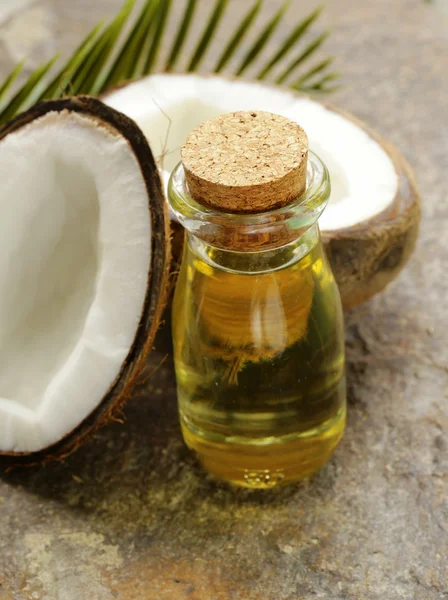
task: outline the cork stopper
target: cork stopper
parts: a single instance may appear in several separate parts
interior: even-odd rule
[[[222,211],[234,213],[256,213],[269,211],[286,205],[303,193],[306,187],[308,140],[306,133],[298,124],[282,116],[262,111],[240,111],[223,115],[205,122],[191,132],[182,150],[182,160],[190,193],[196,201]]]

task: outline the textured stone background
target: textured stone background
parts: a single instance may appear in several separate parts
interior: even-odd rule
[[[448,171],[447,112],[448,13],[442,0],[432,3],[421,0],[330,0],[319,27],[331,24],[335,29],[325,49],[338,55],[338,66],[344,73],[345,88],[331,100],[362,118],[391,139],[415,167],[424,198],[422,230],[417,252],[405,272],[385,293],[347,318],[350,411],[346,436],[330,464],[310,482],[270,493],[242,492],[208,481],[182,443],[177,423],[173,372],[168,360],[143,392],[126,407],[124,425],[114,424],[102,430],[95,440],[64,463],[0,476],[0,600],[97,600],[302,600],[441,600],[448,597],[447,412],[448,369],[447,264]],[[27,55],[30,68],[59,48],[65,55],[97,20],[114,12],[122,0],[0,0],[0,73],[4,75],[14,62]],[[296,1],[291,9],[299,15],[310,10],[310,3]],[[267,11],[279,4],[269,0]]]

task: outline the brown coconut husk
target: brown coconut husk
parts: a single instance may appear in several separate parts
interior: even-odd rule
[[[398,276],[414,250],[418,236],[421,215],[420,194],[411,168],[399,151],[352,116],[340,111],[347,119],[352,120],[378,142],[391,159],[397,174],[398,187],[394,200],[384,211],[354,226],[340,229],[335,231],[322,233],[324,245],[339,288],[344,309],[350,309],[362,304],[381,291]]]

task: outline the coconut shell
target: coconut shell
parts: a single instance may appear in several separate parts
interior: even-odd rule
[[[50,112],[72,111],[87,116],[95,120],[99,127],[104,127],[114,134],[125,138],[135,155],[147,188],[153,234],[152,239],[152,253],[150,270],[148,274],[147,290],[138,329],[129,353],[112,385],[101,402],[81,424],[55,444],[37,452],[29,453],[0,453],[0,465],[8,467],[23,464],[43,464],[55,458],[63,458],[73,452],[100,428],[114,418],[130,395],[152,347],[157,330],[159,326],[169,292],[170,244],[169,222],[164,194],[155,161],[146,139],[134,121],[96,99],[84,96],[67,99],[41,102],[5,125],[0,130],[0,141],[10,134],[17,131]]]
[[[346,118],[362,129],[381,146],[391,159],[395,168],[399,184],[394,200],[384,211],[351,227],[323,232],[323,240],[340,292],[344,309],[350,309],[365,302],[382,290],[395,279],[405,265],[413,251],[418,235],[421,212],[420,207],[420,196],[412,170],[399,151],[357,118],[329,104],[285,86],[256,81],[256,85],[268,88],[283,89],[286,94],[309,99]],[[173,219],[171,223],[172,235],[176,242],[173,256],[175,273],[180,260],[183,236],[182,227]],[[212,79],[233,81],[239,78],[213,75],[184,74],[183,77],[191,77],[197,79]],[[110,90],[104,96],[105,102],[116,90],[134,84],[131,80]],[[166,73],[163,77],[171,77],[177,75]]]
[[[350,309],[362,304],[381,291],[397,277],[413,252],[418,236],[421,215],[420,196],[413,172],[410,166],[398,150],[361,122],[351,115],[326,105],[363,129],[379,144],[390,158],[396,171],[398,182],[397,192],[393,201],[384,211],[354,226],[332,231],[321,232],[328,258],[339,288],[344,309]]]

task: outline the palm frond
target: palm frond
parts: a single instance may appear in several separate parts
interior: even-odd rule
[[[151,31],[153,35],[152,42],[150,45],[149,51],[145,62],[144,73],[150,73],[157,58],[166,26],[171,6],[172,0],[159,0],[158,8],[156,13],[154,27]]]
[[[11,72],[7,77],[0,88],[0,101],[2,100],[24,67],[25,61],[22,61],[14,67],[14,68]]]
[[[223,15],[229,0],[217,0],[216,4],[209,21],[199,42],[195,50],[190,63],[187,70],[191,72],[196,70],[204,56],[205,52],[207,49],[215,31]]]
[[[189,31],[196,8],[197,4],[197,0],[188,0],[188,3],[186,7],[183,18],[179,26],[177,34],[166,66],[166,70],[169,71],[173,69],[177,61]]]
[[[44,78],[53,66],[58,57],[57,55],[49,61],[38,67],[31,75],[22,87],[18,91],[7,105],[3,109],[0,115],[0,123],[4,123],[20,112],[25,110],[33,105],[38,99],[41,91],[40,87]]]
[[[279,25],[290,4],[291,0],[287,0],[268,23],[247,53],[240,66],[237,72],[237,75],[242,75],[247,68],[252,64],[266,45]]]
[[[291,85],[292,88],[297,89],[302,89],[309,80],[316,75],[324,70],[334,62],[334,57],[332,56],[318,63],[318,64],[312,67],[307,71],[298,79]]]
[[[94,48],[99,33],[103,26],[102,22],[89,33],[72,56],[58,73],[54,77],[41,94],[40,99],[54,99],[60,97],[61,91],[65,93],[67,86],[70,85],[74,75],[84,62]]]
[[[260,79],[264,79],[271,70],[303,36],[312,24],[319,16],[324,6],[320,6],[301,22],[298,25],[287,38],[280,48],[274,56],[263,69],[259,72],[258,77]]]
[[[251,26],[260,10],[262,4],[262,0],[256,0],[255,4],[254,4],[242,21],[240,25],[236,30],[234,34],[230,39],[221,56],[215,68],[215,73],[221,72],[233,55],[245,36],[249,31]]]
[[[96,95],[101,92],[106,76],[104,72],[105,66],[126,23],[134,6],[135,0],[127,0],[124,6],[115,18],[110,24],[101,34],[85,61],[80,65],[79,71],[73,76],[73,88],[75,93],[82,93]]]
[[[322,45],[329,35],[329,31],[325,31],[314,40],[306,46],[304,50],[300,52],[299,56],[293,60],[283,72],[276,78],[276,83],[281,84],[285,82],[288,78],[296,69],[300,65],[313,53]]]
[[[8,95],[23,71],[24,63],[17,64],[0,86],[0,124],[5,122],[40,99],[62,97],[65,93],[99,95],[110,86],[157,71],[158,57],[164,47],[170,43],[164,70],[172,71],[181,57],[188,71],[196,71],[210,52],[216,32],[222,23],[228,4],[234,2],[237,6],[237,0],[216,0],[206,24],[193,41],[193,53],[184,52],[186,42],[192,33],[192,26],[201,21],[202,12],[210,0],[185,0],[185,5],[177,31],[171,43],[166,40],[166,33],[171,11],[174,4],[173,0],[146,0],[133,20],[127,36],[124,31],[133,12],[135,0],[126,0],[116,17],[106,25],[100,23],[86,37],[72,55],[56,73],[50,76],[57,56],[38,67],[14,94]],[[269,52],[271,41],[283,21],[291,2],[287,1],[255,31],[255,22],[261,18],[264,0],[255,0],[249,10],[224,37],[224,49],[217,60],[214,72],[220,73],[229,65],[237,51],[241,51],[242,58],[236,67],[227,68],[230,75],[241,75],[258,62],[258,79],[267,79],[275,68],[278,73],[274,81],[284,83],[295,77],[288,85],[293,88],[318,93],[326,93],[337,88],[331,84],[340,74],[327,71],[333,58],[324,58],[314,66],[306,68],[307,60],[315,54],[328,36],[328,32],[322,33],[309,40],[308,32],[315,24],[322,10],[318,8],[295,24],[273,51]],[[281,66],[294,51],[298,52],[286,66]],[[261,59],[262,53],[269,53],[266,59]]]
[[[109,58],[113,53],[117,45],[117,43],[127,23],[133,8],[135,0],[129,0],[112,24],[112,28],[110,32],[107,40],[104,45],[103,50],[99,58],[98,63],[91,72],[85,85],[89,93],[95,96],[100,93],[104,86],[109,74],[107,68]]]
[[[144,53],[145,45],[154,22],[154,15],[158,7],[157,0],[147,0],[141,11],[137,19],[131,32],[123,44],[104,81],[104,87],[106,88],[124,81],[141,76],[144,72]]]
[[[331,82],[340,78],[341,74],[338,72],[331,72],[321,78],[317,81],[307,86],[304,86],[300,89],[303,91],[325,93],[334,92],[342,86],[339,85],[328,86],[327,83]]]

